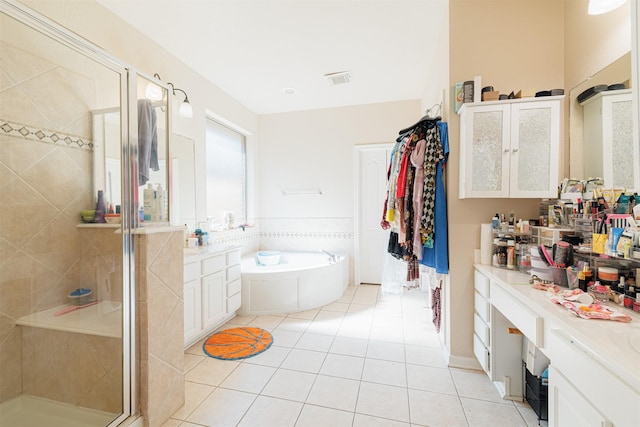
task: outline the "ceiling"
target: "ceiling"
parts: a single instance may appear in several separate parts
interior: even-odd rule
[[[419,99],[422,95],[429,70],[439,62],[430,52],[430,46],[448,27],[448,0],[314,0],[97,0],[103,5],[159,44],[180,60],[257,114],[264,114],[414,99]],[[351,74],[351,83],[331,86],[325,78],[324,74],[348,70]],[[294,94],[284,94],[284,88],[295,88]],[[193,100],[198,94],[189,94]]]

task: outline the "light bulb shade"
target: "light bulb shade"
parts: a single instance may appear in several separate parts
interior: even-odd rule
[[[159,86],[151,82],[149,82],[146,87],[145,92],[147,99],[154,101],[158,101],[163,99],[163,89]]]
[[[184,103],[183,101],[179,107],[179,108],[178,112],[181,117],[188,118],[192,118],[193,116],[193,109],[189,101],[185,99]]]
[[[624,4],[627,0],[589,0],[588,9],[588,15],[597,15],[606,13],[615,9],[619,7]]]

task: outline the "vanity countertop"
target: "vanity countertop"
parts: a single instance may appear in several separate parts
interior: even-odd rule
[[[475,265],[476,269],[492,280],[492,285],[499,286],[520,302],[544,318],[545,326],[545,332],[551,329],[561,329],[581,344],[591,352],[591,356],[597,359],[624,381],[640,392],[640,371],[637,364],[640,359],[640,314],[629,309],[617,306],[611,302],[606,304],[613,309],[628,314],[633,320],[627,324],[615,321],[586,319],[580,318],[572,314],[565,308],[548,300],[545,291],[534,289],[529,282],[530,276],[513,270],[508,270],[485,265]]]
[[[210,255],[223,252],[230,250],[241,248],[241,245],[233,244],[212,244],[207,246],[192,248],[184,248],[184,261],[187,262],[190,260],[195,260],[203,256]]]

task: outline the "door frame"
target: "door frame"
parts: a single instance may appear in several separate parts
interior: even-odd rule
[[[360,251],[361,225],[360,216],[361,212],[360,201],[361,190],[360,181],[360,162],[362,153],[366,151],[384,149],[392,150],[396,143],[383,142],[385,143],[377,143],[357,145],[354,146],[354,231],[354,286],[360,286]]]

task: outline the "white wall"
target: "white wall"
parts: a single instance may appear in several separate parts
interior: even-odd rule
[[[260,210],[258,221],[262,232],[268,235],[262,239],[262,247],[267,248],[345,251],[353,255],[354,240],[354,146],[360,144],[393,143],[398,135],[399,130],[412,124],[421,116],[419,100],[394,102],[259,116],[260,141],[256,161],[259,178],[257,182]],[[320,189],[323,195],[303,195],[282,197],[282,190],[311,190]]]

